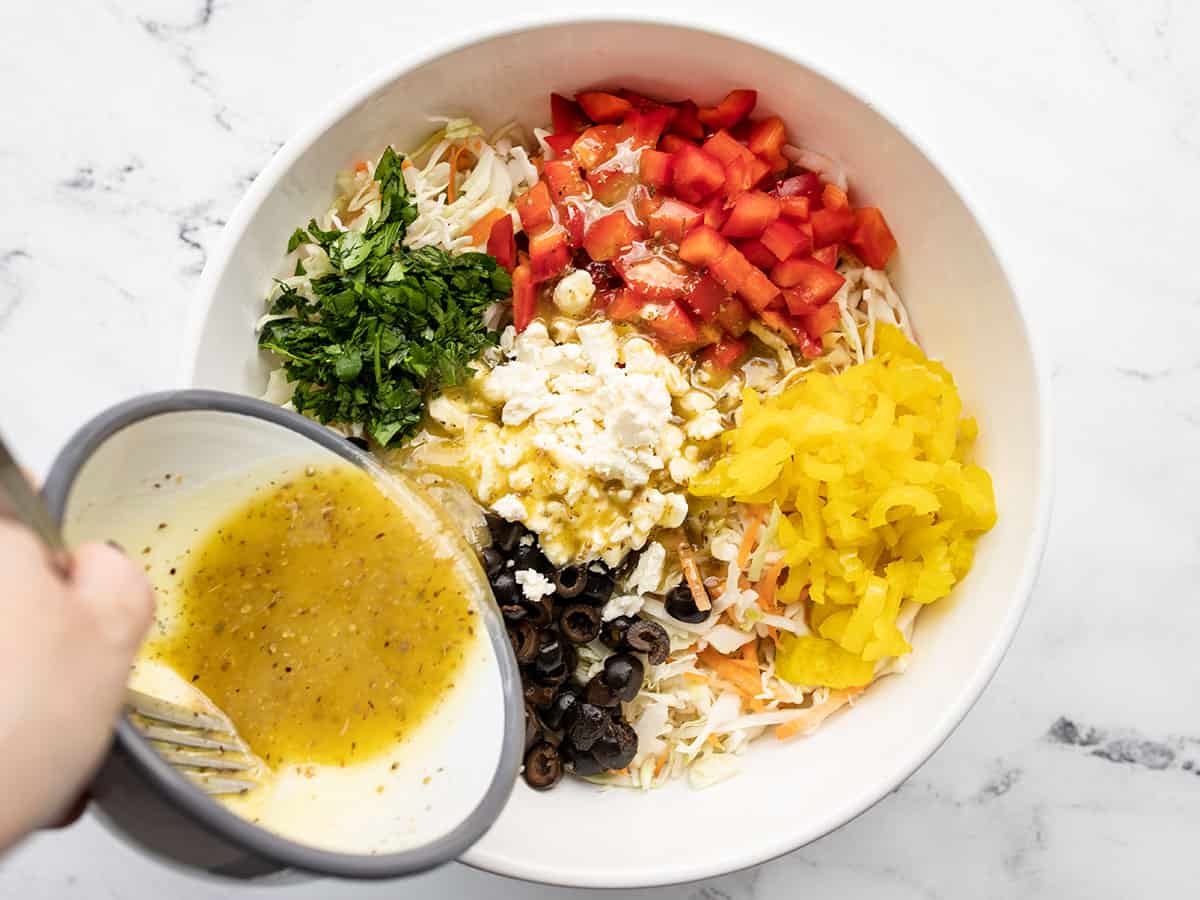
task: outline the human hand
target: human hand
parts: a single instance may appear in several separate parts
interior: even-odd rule
[[[153,592],[140,568],[118,550],[101,544],[86,544],[74,551],[65,580],[51,565],[45,549],[30,531],[0,518],[0,593],[6,618],[0,631],[0,773],[0,850],[32,830],[57,821],[70,808],[101,761],[111,739],[113,725],[121,708],[130,664],[151,621],[154,607]]]

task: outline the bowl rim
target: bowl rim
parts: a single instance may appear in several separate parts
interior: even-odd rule
[[[575,879],[544,866],[512,865],[512,860],[468,852],[463,864],[502,876],[566,887],[632,888],[680,884],[733,873],[784,856],[835,831],[862,815],[899,787],[936,753],[975,705],[998,670],[1028,606],[1046,550],[1054,496],[1053,411],[1051,384],[1042,334],[1031,327],[1028,307],[1016,290],[993,236],[978,214],[966,182],[923,141],[886,112],[848,73],[834,72],[767,34],[732,25],[683,24],[660,14],[623,11],[621,15],[597,13],[531,13],[514,15],[470,34],[437,41],[371,73],[330,102],[280,148],[254,180],[231,215],[213,252],[209,256],[196,289],[198,299],[189,316],[179,378],[185,385],[193,382],[202,334],[218,283],[257,210],[296,160],[355,107],[410,72],[448,54],[472,48],[506,36],[577,26],[620,26],[657,28],[678,33],[690,32],[738,43],[804,68],[832,84],[875,112],[928,162],[963,205],[984,240],[1012,302],[1029,354],[1034,386],[1033,405],[1038,424],[1036,445],[1039,467],[1033,506],[1034,522],[1004,620],[980,655],[969,679],[962,683],[956,701],[945,709],[933,729],[890,767],[890,773],[856,794],[850,802],[800,831],[782,832],[773,841],[768,833],[752,852],[739,853],[734,859],[705,854],[661,867],[661,875],[627,877],[615,868],[604,878]]]
[[[496,770],[483,795],[463,820],[448,832],[421,846],[388,853],[346,853],[303,844],[255,825],[215,801],[177,773],[141,735],[124,714],[115,723],[116,745],[109,753],[123,751],[146,783],[205,830],[272,862],[316,874],[363,879],[381,879],[421,873],[450,861],[478,841],[500,815],[515,785],[524,745],[523,697],[520,676],[499,610],[483,618],[506,700],[502,735]],[[299,414],[255,398],[216,390],[191,389],[159,392],[132,398],[98,414],[76,431],[56,457],[40,493],[55,522],[61,525],[76,478],[99,447],[126,428],[159,416],[196,411],[213,411],[252,418],[290,430],[370,474],[377,468],[371,457],[327,428]]]

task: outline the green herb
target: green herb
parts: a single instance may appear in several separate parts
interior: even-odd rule
[[[511,279],[488,254],[467,253],[454,257],[437,248],[410,250],[401,245],[407,228],[417,215],[402,177],[401,160],[389,147],[380,160],[373,177],[380,183],[381,209],[378,219],[362,232],[322,231],[314,220],[290,236],[288,252],[303,243],[318,243],[331,259],[332,271],[311,280],[315,302],[309,301],[294,288],[283,285],[269,312],[290,317],[268,321],[259,337],[260,346],[280,356],[289,381],[295,382],[294,408],[325,423],[360,424],[382,446],[393,446],[416,431],[427,399],[443,387],[460,384],[473,373],[470,364],[497,336],[483,325],[482,315],[488,305],[511,295]]]

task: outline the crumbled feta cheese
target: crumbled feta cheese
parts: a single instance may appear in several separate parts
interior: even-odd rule
[[[528,517],[527,511],[521,500],[513,494],[506,494],[497,500],[492,506],[492,510],[507,521],[521,521]]]
[[[698,440],[706,440],[720,435],[724,429],[720,413],[714,408],[701,413],[689,422],[686,427],[688,437]]]
[[[444,395],[439,395],[430,402],[428,408],[429,416],[449,431],[460,434],[466,427],[468,416],[467,410],[460,404],[455,402]]]
[[[638,594],[655,593],[658,589],[662,579],[666,558],[665,548],[659,542],[650,542],[642,552],[634,569],[626,579],[625,587],[629,592]]]
[[[595,286],[589,273],[585,270],[579,269],[562,278],[557,284],[553,292],[553,299],[556,306],[564,313],[574,316],[580,316],[587,310],[595,293]]]
[[[545,576],[533,569],[524,569],[516,572],[514,578],[521,587],[525,597],[528,601],[536,603],[542,598],[552,594],[556,591],[553,583]]]
[[[632,616],[641,611],[644,603],[644,598],[637,594],[614,594],[602,609],[602,621],[609,621],[620,616]]]
[[[609,322],[599,322],[581,326],[577,330],[577,335],[594,371],[598,371],[615,367],[618,360],[618,353],[616,333]]]
[[[715,401],[705,392],[697,390],[691,390],[679,400],[680,409],[685,415],[694,416],[707,410],[712,409],[715,405]]]

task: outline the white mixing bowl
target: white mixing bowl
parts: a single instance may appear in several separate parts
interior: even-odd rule
[[[548,93],[618,85],[666,97],[691,97],[711,104],[735,86],[759,89],[759,110],[779,113],[805,144],[840,158],[848,171],[855,203],[883,208],[901,246],[892,274],[927,352],[944,360],[957,378],[967,410],[980,420],[979,460],[993,474],[1000,516],[996,528],[982,539],[973,571],[950,599],[923,612],[916,631],[910,669],[873,686],[853,709],[835,717],[813,737],[781,743],[769,735],[752,748],[738,777],[700,792],[680,783],[654,793],[608,790],[573,782],[541,795],[520,784],[492,831],[462,858],[467,863],[505,875],[562,885],[622,887],[682,882],[748,867],[813,841],[867,809],[903,781],[944,741],[985,687],[1013,636],[1034,580],[1046,535],[1051,492],[1048,382],[1033,348],[1021,307],[978,220],[948,179],[899,128],[862,100],[799,61],[738,40],[686,27],[634,22],[576,22],[499,34],[384,73],[358,88],[282,149],[248,192],[205,270],[187,377],[195,385],[260,395],[268,367],[256,349],[253,327],[292,230],[329,206],[335,172],[391,143],[401,148],[417,146],[431,127],[427,115],[466,114],[491,127],[515,118],[532,126],[548,121]]]

